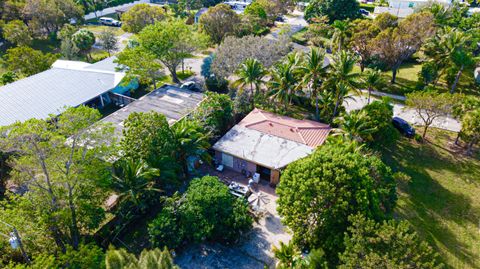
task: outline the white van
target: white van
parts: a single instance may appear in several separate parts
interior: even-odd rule
[[[121,26],[122,23],[119,21],[112,18],[106,17],[101,17],[100,19],[99,17],[99,22],[104,25],[111,26]]]

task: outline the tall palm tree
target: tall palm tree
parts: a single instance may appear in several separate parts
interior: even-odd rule
[[[189,173],[188,168],[188,158],[191,157],[197,158],[201,160],[206,162],[210,162],[211,158],[207,151],[210,147],[209,138],[210,140],[210,134],[204,130],[198,121],[183,119],[172,126],[172,128],[177,145],[176,157],[178,162],[182,163],[182,167],[185,178],[187,178]]]
[[[343,45],[345,44],[348,37],[348,33],[350,29],[350,23],[347,21],[335,20],[332,25],[333,26],[332,45],[332,52],[333,50],[333,46],[335,43],[339,52],[343,49]]]
[[[360,142],[366,141],[370,141],[372,138],[372,134],[377,131],[377,127],[371,127],[367,118],[367,114],[363,111],[353,111],[349,113],[346,113],[343,117],[338,119],[337,122],[341,127],[341,129],[336,129],[336,132],[343,135],[346,135],[348,139]]]
[[[269,96],[278,102],[283,103],[285,111],[288,111],[288,106],[291,102],[294,96],[297,84],[297,78],[295,73],[295,69],[294,65],[288,62],[283,62],[274,66],[271,71],[271,78],[268,84],[270,89]]]
[[[426,41],[422,49],[423,53],[427,56],[428,61],[433,62],[437,66],[440,73],[437,79],[434,84],[434,86],[437,84],[438,80],[453,63],[454,55],[457,51],[465,49],[468,51],[470,47],[469,45],[471,38],[469,34],[450,27],[446,27],[439,30],[437,34],[433,37]]]
[[[121,159],[115,163],[112,176],[112,187],[119,196],[118,200],[120,205],[124,205],[129,206],[129,205],[142,212],[146,208],[145,201],[149,196],[155,192],[160,192],[162,191],[156,188],[154,178],[160,175],[159,169],[150,167],[145,161],[130,159],[128,159]]]
[[[477,60],[473,55],[472,53],[464,49],[458,49],[454,51],[451,56],[452,68],[457,71],[456,73],[455,78],[451,86],[450,93],[454,93],[457,86],[460,78],[463,72],[467,71],[473,74],[474,70],[476,66],[476,60]]]
[[[325,56],[324,52],[317,48],[312,48],[308,54],[307,54],[303,63],[300,67],[302,74],[303,72],[302,85],[310,89],[311,96],[315,98],[315,106],[316,110],[315,115],[317,120],[321,119],[320,118],[319,111],[319,94],[322,89],[322,83],[325,77],[326,73],[326,67],[324,66],[324,62]]]
[[[354,91],[359,93],[361,73],[357,72],[354,72],[354,67],[357,62],[357,58],[352,54],[348,52],[344,51],[340,51],[334,55],[327,75],[327,79],[325,83],[326,88],[335,91],[335,96],[336,102],[334,112],[332,117],[335,117],[337,114],[339,105],[349,91]]]
[[[241,88],[243,90],[249,88],[250,94],[250,98],[252,105],[252,109],[255,105],[255,96],[259,95],[259,90],[261,86],[265,83],[264,77],[267,73],[262,64],[256,59],[248,58],[240,65],[235,74],[239,77],[233,84],[233,86]]]
[[[364,77],[364,84],[368,91],[368,99],[367,104],[370,104],[371,96],[371,92],[374,90],[379,90],[385,83],[385,82],[381,73],[379,70],[371,70],[367,71]]]
[[[163,251],[157,248],[150,250],[144,249],[138,258],[133,254],[128,252],[124,249],[109,249],[106,253],[105,260],[105,264],[107,269],[126,269],[124,268],[133,269],[178,269],[178,266],[175,265],[172,257],[166,247]]]
[[[298,261],[301,257],[301,253],[295,246],[291,240],[289,243],[285,244],[284,242],[280,241],[279,243],[279,247],[273,246],[272,249],[273,254],[274,252],[274,256],[278,261],[275,267],[278,269],[295,268],[296,261]]]

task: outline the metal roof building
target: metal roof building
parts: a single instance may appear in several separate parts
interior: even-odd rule
[[[192,112],[201,102],[204,98],[203,93],[195,92],[170,85],[163,85],[163,86],[137,100],[134,101],[124,107],[102,119],[101,121],[113,123],[116,133],[120,135],[123,128],[123,123],[132,112],[147,112],[154,111],[166,116],[167,120],[170,125],[174,123]]]
[[[86,103],[98,97],[114,88],[121,80],[124,76],[123,73],[97,69],[90,64],[81,62],[67,61],[57,61],[51,69],[0,87],[0,126],[9,125],[17,121],[24,121],[32,118],[43,119],[47,118],[51,115],[59,115],[65,107],[75,107]]]

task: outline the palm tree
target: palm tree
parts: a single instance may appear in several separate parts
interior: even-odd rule
[[[381,73],[379,70],[369,70],[365,75],[364,79],[364,83],[368,91],[368,99],[367,104],[370,104],[371,94],[372,90],[377,90],[382,87],[385,83],[385,82]]]
[[[160,171],[158,169],[150,167],[145,161],[130,159],[128,159],[121,159],[115,163],[112,176],[112,187],[118,195],[119,204],[124,205],[131,205],[142,212],[146,208],[144,202],[148,197],[151,194],[155,192],[160,192],[162,191],[156,188],[154,178],[160,176]]]
[[[359,94],[360,82],[361,74],[353,70],[357,62],[357,58],[353,54],[344,51],[340,51],[334,55],[330,67],[325,83],[326,89],[331,89],[335,92],[335,96],[336,102],[334,112],[332,117],[335,117],[337,114],[339,105],[349,91],[355,91]]]
[[[105,261],[106,269],[122,269],[126,268],[133,269],[178,269],[178,266],[175,265],[171,256],[169,252],[166,248],[163,251],[157,248],[150,250],[144,249],[138,258],[133,254],[128,252],[124,249],[110,249],[106,252]]]
[[[239,77],[233,84],[232,86],[239,87],[244,91],[248,86],[250,93],[252,105],[252,109],[255,105],[254,97],[258,95],[260,87],[266,82],[263,79],[267,73],[262,64],[257,60],[252,58],[248,58],[243,62],[237,70],[235,74]]]
[[[463,72],[465,71],[469,72],[473,74],[474,70],[476,66],[476,59],[471,52],[469,52],[464,49],[456,49],[451,56],[451,61],[453,65],[452,68],[454,68],[457,72],[455,76],[455,78],[451,87],[450,92],[452,94],[454,93],[457,86],[460,78]]]
[[[287,244],[283,243],[285,242],[279,241],[280,246],[279,247],[273,246],[272,249],[273,254],[274,252],[274,256],[278,261],[275,268],[279,269],[294,268],[296,261],[298,261],[301,257],[301,253],[294,245],[291,241]]]
[[[183,119],[172,126],[172,128],[177,145],[176,157],[178,162],[181,162],[185,178],[188,178],[188,158],[190,157],[197,158],[201,160],[206,162],[210,162],[211,158],[207,151],[210,147],[209,138],[210,140],[210,134],[206,132],[199,122],[192,120]]]
[[[319,93],[321,90],[322,82],[325,77],[326,73],[326,68],[324,65],[325,54],[317,48],[312,48],[309,54],[307,54],[303,63],[300,67],[300,69],[303,74],[302,85],[310,89],[311,96],[315,98],[315,106],[316,110],[315,115],[317,120],[321,119],[320,118],[319,111]]]
[[[350,23],[347,21],[335,20],[332,25],[334,31],[332,37],[332,52],[333,50],[333,44],[337,44],[337,47],[338,51],[341,51],[344,43],[345,43],[347,38],[348,38],[348,33],[350,29]]]
[[[372,134],[377,131],[377,128],[370,126],[369,122],[367,119],[367,114],[363,111],[353,111],[346,114],[341,118],[338,119],[337,122],[341,127],[341,129],[336,129],[335,132],[344,135],[346,135],[348,139],[360,142],[366,141],[370,141],[372,138]]]
[[[292,98],[294,97],[295,91],[297,84],[297,80],[295,72],[295,68],[292,63],[287,62],[283,62],[276,65],[272,68],[271,73],[271,79],[269,82],[269,86],[270,90],[269,94],[274,100],[278,101],[284,105],[285,112],[288,111],[288,106],[291,102]]]
[[[437,84],[438,80],[453,63],[454,55],[458,50],[462,50],[468,46],[469,40],[471,40],[470,35],[462,31],[457,30],[450,27],[445,27],[438,32],[435,36],[426,41],[422,49],[428,60],[428,61],[433,62],[437,66],[440,73],[435,82],[434,86]]]

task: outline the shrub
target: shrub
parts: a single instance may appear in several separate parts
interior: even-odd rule
[[[176,198],[172,198],[167,201],[166,205],[159,214],[149,225],[149,233],[151,242],[155,246],[162,246],[169,245],[173,247],[179,246],[182,241],[186,241],[201,242],[207,240],[214,240],[222,242],[227,242],[235,240],[241,233],[247,231],[252,225],[252,219],[248,212],[248,205],[244,200],[238,199],[231,195],[227,186],[220,182],[217,177],[205,176],[206,177],[194,179],[181,199]]]

